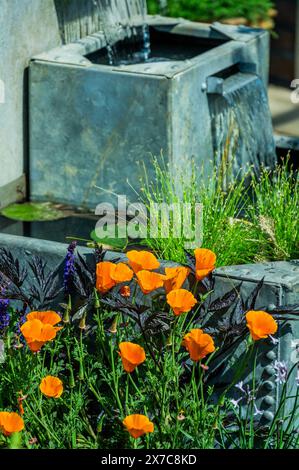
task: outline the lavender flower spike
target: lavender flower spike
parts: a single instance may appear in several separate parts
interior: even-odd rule
[[[64,287],[65,295],[67,295],[70,293],[71,279],[75,269],[75,250],[77,245],[77,241],[74,241],[69,244],[67,251],[67,254],[65,259],[64,276]]]
[[[9,326],[10,320],[10,315],[8,311],[9,304],[9,300],[7,299],[0,299],[0,335],[2,335],[3,334],[5,329]]]

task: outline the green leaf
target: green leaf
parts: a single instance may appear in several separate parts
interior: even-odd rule
[[[1,215],[11,219],[25,222],[40,221],[46,221],[57,220],[65,217],[68,215],[67,212],[57,208],[54,204],[48,202],[42,203],[35,203],[28,202],[21,204],[13,204],[1,210]]]
[[[118,250],[122,250],[126,247],[128,242],[127,238],[116,238],[108,237],[100,238],[96,236],[95,230],[93,230],[90,235],[92,240],[97,242],[97,243],[106,245]]]

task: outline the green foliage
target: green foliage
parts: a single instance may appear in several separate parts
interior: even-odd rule
[[[177,17],[184,17],[191,20],[203,21],[207,21],[207,22],[236,17],[243,17],[253,24],[260,20],[268,18],[268,10],[274,6],[274,2],[270,0],[242,0],[238,1],[232,0],[168,0],[168,8],[166,13],[170,16]],[[160,12],[158,0],[148,0],[149,13],[156,14]]]
[[[221,177],[215,168],[212,178],[208,179],[201,173],[197,174],[193,166],[191,177],[187,179],[186,174],[180,176],[178,172],[153,159],[155,177],[150,181],[144,168],[143,188],[141,197],[148,209],[155,203],[188,203],[193,205],[197,202],[203,204],[203,235],[202,246],[217,253],[217,265],[222,266],[254,262],[296,259],[299,253],[299,219],[298,206],[299,196],[298,173],[289,168],[288,161],[271,173],[262,168],[260,179],[253,176],[251,186],[248,186],[248,176],[231,183],[224,192]],[[174,238],[170,230],[170,235],[167,239],[162,237],[148,238],[144,241],[159,257],[184,263],[186,237]],[[182,194],[178,194],[177,188],[178,184],[182,189]]]
[[[260,176],[254,178],[252,183],[253,191],[253,202],[248,209],[249,216],[255,225],[261,228],[265,246],[271,259],[297,259],[299,256],[299,218],[298,214],[299,200],[299,184],[298,173],[289,167],[289,158],[281,166],[277,166],[272,172],[267,171],[263,169]]]
[[[96,280],[94,262],[91,268],[78,253],[70,271],[69,295],[65,295],[66,302],[58,305],[65,313],[54,323],[61,326],[55,333],[57,337],[41,336],[35,320],[27,328],[27,340],[38,341],[39,351],[32,353],[22,334],[22,327],[29,304],[35,312],[53,308],[62,290],[52,285],[57,273],[47,276],[46,263],[36,256],[29,263],[35,276],[27,277],[26,266],[21,267],[11,254],[1,250],[1,269],[9,287],[5,294],[9,304],[10,321],[1,324],[0,336],[5,346],[5,360],[0,365],[0,411],[23,413],[24,429],[20,434],[6,437],[0,428],[0,448],[101,449],[129,448],[166,449],[251,448],[296,448],[299,438],[295,425],[298,415],[299,386],[294,393],[294,373],[298,363],[293,365],[282,387],[273,422],[266,424],[256,419],[260,385],[255,381],[256,366],[263,367],[263,344],[267,338],[254,341],[248,335],[245,312],[254,309],[256,300],[264,282],[259,283],[247,299],[240,300],[240,286],[234,286],[231,291],[217,298],[211,296],[214,284],[212,275],[201,281],[195,281],[194,259],[188,258],[190,273],[188,280],[189,296],[195,295],[197,303],[183,314],[175,316],[164,291],[155,289],[151,295],[142,294],[135,275],[132,281],[130,297],[123,298],[121,294],[122,282],[101,295],[94,287]],[[123,420],[131,414],[144,414],[154,425],[154,431],[134,440],[124,426]],[[41,380],[50,375],[59,378],[63,384],[63,392],[56,397],[45,395],[40,388]],[[131,342],[143,348],[145,354],[139,361],[135,354],[120,358],[121,342]],[[202,328],[206,335],[188,351],[182,341],[193,328]],[[217,384],[215,380],[223,359],[227,361],[232,377],[229,384],[221,374]],[[237,389],[239,394],[237,406],[230,393],[239,380],[244,380],[245,386]],[[283,320],[299,313],[292,307],[283,310]],[[22,285],[25,278],[32,280],[26,296]],[[95,262],[104,259],[105,253],[95,250]],[[272,313],[274,318],[281,319],[281,310],[279,306]],[[125,358],[135,367],[127,372],[126,362]],[[8,305],[2,301],[2,319]],[[98,275],[99,289],[104,279]],[[284,406],[292,398],[294,406]],[[52,325],[47,324],[43,326],[48,332]],[[191,359],[191,349],[196,357]],[[68,249],[68,265],[71,258]],[[20,310],[13,308],[16,302]],[[45,316],[42,312],[40,324]]]
[[[213,396],[213,388],[206,385],[205,371],[200,362],[190,362],[188,353],[181,347],[182,339],[187,327],[195,326],[187,322],[183,316],[173,321],[171,331],[157,340],[138,334],[127,316],[125,325],[120,313],[116,314],[119,321],[115,333],[110,333],[108,327],[117,317],[111,312],[96,308],[95,318],[96,330],[92,322],[86,331],[78,328],[77,322],[65,324],[54,341],[44,345],[39,353],[33,355],[26,345],[16,347],[13,327],[5,335],[7,359],[0,367],[0,410],[18,411],[18,398],[22,398],[25,428],[21,435],[12,435],[9,440],[0,435],[0,447],[23,448],[75,449],[80,448],[91,449],[138,448],[161,449],[185,449],[236,448],[295,448],[298,444],[298,436],[294,431],[295,410],[291,417],[283,415],[285,401],[289,399],[286,384],[284,388],[281,404],[272,426],[257,426],[254,420],[254,399],[249,401],[243,417],[225,395],[217,402]],[[145,348],[147,356],[145,362],[130,374],[125,372],[118,353],[118,345],[123,341],[133,341]],[[125,417],[133,413],[145,414],[155,424],[154,432],[134,441],[121,423]],[[57,376],[63,381],[64,390],[61,398],[50,398],[43,395],[39,388],[40,381],[48,375]],[[256,346],[248,341],[244,360],[252,356]],[[243,371],[239,364],[235,372],[237,378]],[[210,365],[213,361],[213,354],[203,362]],[[90,326],[96,335],[90,341]],[[16,311],[14,321],[18,320]]]

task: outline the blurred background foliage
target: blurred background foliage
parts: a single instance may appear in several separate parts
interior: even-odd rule
[[[270,22],[274,12],[274,2],[270,0],[241,0],[237,1],[233,0],[148,0],[149,14],[157,14],[161,13],[176,17],[183,17],[190,20],[207,22],[219,20],[239,19],[241,23],[248,24],[255,26],[259,26],[265,22]]]

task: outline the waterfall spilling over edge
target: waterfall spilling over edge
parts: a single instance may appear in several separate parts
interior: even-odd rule
[[[260,78],[256,77],[251,81],[224,95],[210,95],[209,100],[209,104],[211,119],[215,163],[219,169],[226,167],[226,171],[233,175],[237,175],[241,168],[242,174],[251,165],[257,162],[266,167],[273,162],[273,154],[275,154],[275,147],[271,117],[265,86]]]
[[[147,7],[146,0],[93,0],[99,10],[101,18],[101,27],[106,39],[108,56],[110,65],[118,65],[122,63],[132,63],[146,61],[150,54],[150,43],[149,28],[146,21],[147,11]],[[120,42],[126,45],[125,48]]]

